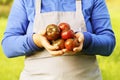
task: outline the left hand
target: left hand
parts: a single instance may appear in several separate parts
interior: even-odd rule
[[[84,37],[83,33],[76,33],[75,35],[79,42],[80,43],[78,47],[73,48],[73,51],[68,51],[67,49],[63,49],[63,52],[71,55],[76,54],[78,52],[82,51],[84,39]]]

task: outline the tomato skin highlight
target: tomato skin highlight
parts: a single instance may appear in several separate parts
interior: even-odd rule
[[[73,30],[65,30],[63,31],[62,31],[61,35],[62,39],[66,40],[70,38],[74,38],[74,34]]]
[[[73,43],[74,39],[67,39],[65,42],[65,47],[68,51],[72,51],[73,49]]]
[[[60,38],[60,30],[57,25],[53,24],[51,24],[47,26],[46,31],[46,36],[48,40],[55,40],[59,38]]]
[[[59,27],[61,31],[66,30],[70,30],[70,25],[67,23],[61,22],[63,23],[61,23],[57,26]]]

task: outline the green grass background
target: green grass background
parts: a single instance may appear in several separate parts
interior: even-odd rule
[[[115,32],[116,40],[116,46],[111,56],[108,57],[98,56],[97,57],[101,71],[102,72],[103,80],[120,80],[120,69],[119,71],[120,65],[120,36],[119,38],[120,34],[119,35],[120,31],[120,9],[119,4],[120,6],[120,1],[116,0],[114,0],[114,2],[111,0],[108,3],[107,1],[108,6],[107,4],[110,13],[111,19],[112,24],[114,32]],[[24,57],[8,58],[5,56],[2,50],[2,48],[0,45],[0,80],[19,80],[19,76],[21,71],[22,71],[24,64]],[[5,7],[1,6],[0,7],[0,42],[1,42],[3,37],[3,33],[5,30],[5,29],[7,22],[7,14],[9,13],[10,7],[4,6]],[[7,11],[4,10],[8,9],[7,10]],[[1,13],[2,11],[2,15]]]

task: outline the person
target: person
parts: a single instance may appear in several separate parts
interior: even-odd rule
[[[25,65],[23,71],[22,71],[20,76],[20,80],[102,80],[101,73],[97,62],[96,55],[106,56],[110,56],[115,46],[116,40],[115,42],[115,37],[114,33],[112,29],[109,13],[106,5],[105,0],[35,0],[14,0],[14,1],[8,20],[8,22],[6,30],[4,34],[4,37],[2,41],[2,45],[5,55],[9,58],[21,56],[25,56]],[[51,24],[55,24],[57,25],[63,22],[67,23],[71,26],[72,30],[74,30],[76,38],[79,42],[79,46],[74,48],[73,51],[67,51],[66,49],[58,50],[58,46],[54,45],[56,46],[51,45],[45,36],[45,29],[47,25]]]

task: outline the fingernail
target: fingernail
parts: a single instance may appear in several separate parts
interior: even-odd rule
[[[63,52],[66,52],[68,50],[64,49],[63,48]]]
[[[73,51],[76,51],[78,49],[74,48]]]

